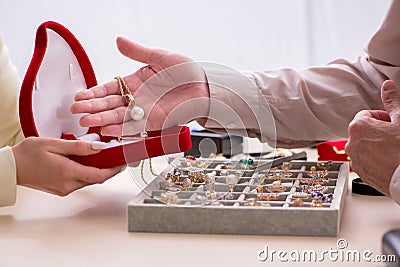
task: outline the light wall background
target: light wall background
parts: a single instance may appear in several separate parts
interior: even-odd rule
[[[208,0],[195,1],[175,0],[131,0],[95,1],[73,0],[63,1],[45,0],[0,0],[0,31],[11,53],[12,60],[23,78],[33,52],[35,30],[43,21],[54,20],[64,25],[74,33],[86,50],[93,65],[100,83],[111,79],[116,75],[124,75],[135,71],[141,65],[119,55],[115,45],[115,36],[123,35],[144,45],[166,49],[187,55],[198,61],[210,61],[228,65],[241,70],[259,70],[285,67],[302,68],[314,65],[323,65],[338,57],[352,59],[361,54],[369,39],[379,26],[390,4],[389,0]]]

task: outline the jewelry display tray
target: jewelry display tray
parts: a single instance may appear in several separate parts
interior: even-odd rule
[[[278,200],[264,201],[256,201],[260,203],[267,203],[271,206],[245,206],[246,199],[257,197],[255,178],[258,174],[268,173],[268,170],[257,172],[253,170],[235,169],[229,169],[228,172],[243,171],[244,173],[233,189],[234,200],[216,200],[224,206],[199,205],[196,200],[196,195],[205,195],[204,183],[194,184],[190,191],[182,191],[178,193],[179,200],[177,205],[164,204],[159,200],[159,196],[164,190],[160,188],[160,182],[164,180],[167,173],[174,172],[173,163],[149,184],[144,189],[137,197],[128,204],[128,231],[133,232],[195,233],[206,234],[272,235],[303,236],[315,236],[334,237],[338,235],[347,189],[349,162],[333,162],[328,175],[329,181],[324,184],[329,188],[325,194],[333,193],[332,203],[323,203],[322,208],[310,207],[311,197],[303,201],[305,206],[297,207],[293,206],[292,194],[297,191],[302,191],[300,183],[302,177],[306,178],[311,166],[317,166],[317,162],[299,161],[291,161],[291,168],[288,172],[292,173],[292,177],[282,179],[282,183],[285,187],[285,191],[281,193]],[[215,191],[225,193],[229,192],[229,187],[225,182],[225,178],[220,176],[221,166],[227,160],[215,160],[205,169],[204,173],[216,171]],[[264,184],[271,184],[275,179],[266,178]],[[267,160],[255,160],[256,165],[268,162]],[[181,179],[188,177],[182,173]],[[184,162],[186,159],[175,159]]]

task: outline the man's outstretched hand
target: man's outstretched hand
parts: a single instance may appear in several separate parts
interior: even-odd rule
[[[145,113],[144,119],[137,121],[132,121],[120,93],[119,85],[115,79],[87,90],[77,93],[75,97],[76,102],[71,107],[72,113],[90,113],[81,117],[80,124],[85,127],[102,126],[102,135],[117,136],[123,134],[134,134],[144,131],[163,129],[186,123],[197,118],[207,117],[209,109],[209,91],[204,72],[193,60],[181,55],[161,50],[144,47],[125,38],[117,37],[117,47],[122,54],[133,60],[148,64],[124,78],[135,99],[135,104],[143,109]]]

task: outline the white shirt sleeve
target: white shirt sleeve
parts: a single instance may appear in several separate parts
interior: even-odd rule
[[[235,71],[204,67],[210,90],[210,109],[209,114],[212,120],[208,119],[203,126],[210,129],[232,130],[234,134],[246,133],[252,137],[257,137],[263,142],[269,142],[272,147],[275,138],[278,147],[302,147],[326,140],[344,139],[348,137],[347,127],[356,113],[363,110],[383,109],[380,93],[380,87],[385,80],[390,79],[400,85],[400,55],[399,51],[400,35],[400,15],[400,1],[394,1],[381,27],[371,39],[366,49],[366,55],[360,56],[354,61],[338,59],[324,66],[295,70],[286,68],[282,69],[243,73]]]
[[[17,71],[10,59],[9,51],[3,42],[0,35],[0,97],[1,101],[0,110],[0,147],[9,146],[16,144],[24,138],[20,127],[18,111],[18,99],[20,87],[20,83]]]
[[[11,148],[8,146],[0,149],[0,203],[0,207],[5,206],[10,206],[15,204],[16,198],[16,169],[15,160]]]

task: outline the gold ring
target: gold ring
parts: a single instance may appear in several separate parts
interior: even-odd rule
[[[308,193],[300,191],[301,192],[297,192],[293,193],[292,198],[293,199],[307,199],[309,195],[308,194]]]
[[[315,208],[319,208],[323,207],[323,205],[322,201],[319,197],[315,196],[315,198],[314,196],[310,204],[310,207]]]
[[[255,199],[257,198],[249,198],[245,201],[244,206],[258,206],[262,205]]]
[[[257,199],[260,201],[275,201],[279,200],[280,194],[276,193],[262,193],[257,196]]]
[[[179,199],[177,193],[175,192],[169,191],[165,191],[167,192],[161,193],[160,198],[161,201],[166,204],[177,204]]]
[[[271,185],[267,186],[267,191],[271,193],[280,193],[285,191],[285,187],[282,185],[280,181],[274,181]]]

